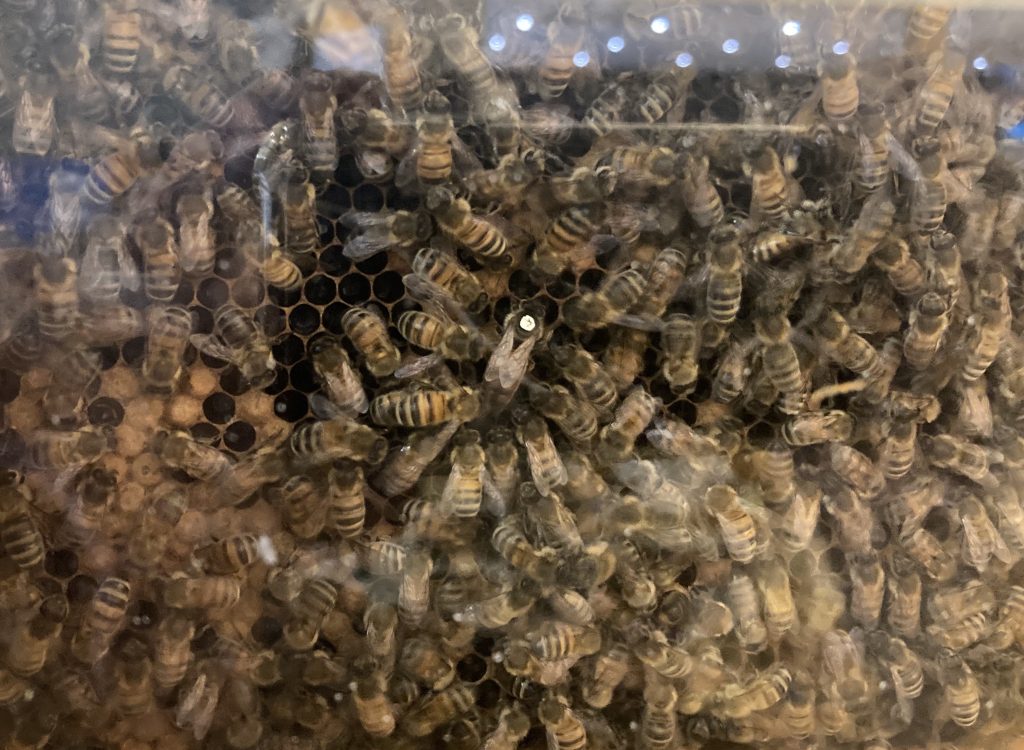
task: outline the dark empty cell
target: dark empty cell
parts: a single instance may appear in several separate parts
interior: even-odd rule
[[[307,415],[308,411],[308,400],[306,395],[294,390],[287,390],[275,397],[274,406],[274,412],[277,417],[289,422],[295,422]]]
[[[504,320],[511,311],[512,305],[512,300],[507,297],[502,297],[495,302],[493,308],[493,318],[499,325],[504,323]]]
[[[610,332],[606,327],[586,334],[581,337],[581,345],[588,351],[595,354],[603,352],[608,347],[610,336]]]
[[[420,206],[420,201],[419,196],[409,193],[403,193],[393,190],[389,192],[386,198],[389,208],[397,210],[416,211]]]
[[[102,370],[107,370],[111,368],[117,363],[120,356],[120,351],[116,345],[112,345],[106,347],[98,348],[97,351],[100,357],[100,366]]]
[[[200,305],[195,305],[189,308],[192,318],[192,332],[200,334],[208,334],[212,333],[214,324],[213,315],[210,311]]]
[[[380,189],[374,185],[364,184],[354,190],[352,194],[352,205],[356,210],[367,211],[380,211],[384,206],[384,197]]]
[[[142,337],[138,337],[130,340],[124,343],[121,348],[121,354],[122,358],[126,364],[133,366],[141,362],[144,354],[146,338]]]
[[[312,363],[308,360],[303,360],[290,369],[289,376],[290,382],[292,387],[304,393],[311,393],[319,388],[319,383],[315,375]]]
[[[520,269],[511,273],[508,282],[509,291],[513,294],[521,298],[529,298],[534,296],[540,291],[540,287],[530,277],[528,273]]]
[[[194,293],[195,293],[192,285],[189,281],[183,280],[180,284],[172,300],[172,304],[181,305],[187,305],[193,303]]]
[[[566,271],[557,278],[547,283],[546,288],[546,292],[551,298],[559,300],[565,300],[576,292],[576,279],[573,273]]]
[[[315,252],[308,253],[292,253],[289,257],[299,270],[303,278],[307,278],[313,274],[317,269],[317,257]]]
[[[336,302],[329,305],[324,311],[322,317],[322,323],[325,328],[332,333],[338,335],[343,334],[343,328],[341,322],[343,316],[350,306],[339,302]]]
[[[375,278],[373,285],[373,293],[375,298],[382,303],[389,304],[395,302],[403,297],[405,293],[405,288],[403,283],[401,274],[394,271],[386,271]]]
[[[41,575],[32,579],[32,584],[44,598],[61,594],[63,593],[63,588],[61,583],[55,578],[49,575]]]
[[[274,357],[278,363],[287,366],[294,364],[301,359],[304,353],[304,346],[302,341],[298,336],[292,335],[288,335],[272,347]]]
[[[232,365],[222,371],[219,378],[219,385],[221,390],[232,396],[238,396],[248,391],[251,385],[247,379],[242,377],[240,372],[236,366]]]
[[[280,308],[270,305],[266,305],[257,310],[254,317],[257,323],[268,337],[275,338],[285,330],[286,315]]]
[[[741,113],[740,103],[733,98],[728,96],[720,96],[711,103],[710,110],[712,117],[719,122],[729,123],[733,123],[739,120]]]
[[[468,683],[474,683],[478,682],[487,674],[488,664],[484,658],[475,654],[469,654],[461,659],[456,666],[456,670],[460,679]]]
[[[0,467],[5,468],[19,468],[23,461],[27,447],[24,439],[16,430],[10,429],[0,431]]]
[[[320,244],[324,246],[329,245],[335,238],[335,230],[333,221],[320,216],[317,220],[318,235]]]
[[[319,264],[322,271],[328,275],[336,278],[341,276],[348,272],[352,264],[350,260],[344,256],[344,249],[342,245],[338,244],[334,244],[324,249],[319,255]]]
[[[691,425],[696,421],[697,411],[693,402],[687,399],[679,399],[673,406],[672,410],[674,414],[687,424]]]
[[[254,154],[248,155],[244,154],[233,158],[227,159],[224,164],[224,178],[228,181],[246,189],[250,188],[252,184],[252,180],[253,160]]]
[[[339,282],[339,295],[342,300],[349,305],[358,305],[364,303],[370,298],[371,290],[371,285],[369,281],[365,276],[353,273],[346,276]]]
[[[776,432],[775,428],[769,423],[764,421],[759,421],[747,429],[747,438],[750,443],[754,445],[763,445],[767,443],[775,436]]]
[[[283,631],[283,627],[281,622],[274,618],[266,616],[262,616],[253,623],[250,630],[250,635],[255,642],[265,647],[272,647],[280,638]]]
[[[233,279],[239,277],[245,270],[248,264],[245,254],[233,247],[229,247],[221,250],[216,254],[214,264],[214,271],[217,276],[227,279]]]
[[[229,297],[229,290],[226,282],[221,279],[214,277],[210,277],[201,282],[197,295],[197,299],[200,304],[209,309],[214,310],[227,302]]]
[[[713,73],[709,73],[705,75],[698,75],[692,83],[691,88],[693,94],[703,101],[710,101],[718,96],[724,88],[721,78]]]
[[[751,189],[749,185],[745,183],[734,183],[729,193],[725,194],[721,187],[719,188],[723,195],[723,201],[735,208],[744,209],[750,206],[751,198]]]
[[[20,377],[16,372],[6,369],[0,369],[0,403],[10,403],[16,399],[20,392]]]
[[[543,307],[544,321],[544,325],[548,327],[552,326],[558,318],[559,312],[559,306],[550,300],[543,300],[539,299],[535,301]],[[534,312],[541,312],[538,310]]]
[[[357,269],[362,273],[368,276],[373,276],[383,271],[387,267],[388,256],[386,252],[381,252],[375,254],[364,260],[356,264]]]
[[[98,588],[98,584],[96,580],[89,575],[75,575],[68,583],[66,593],[70,605],[81,604],[89,601],[93,596]]]
[[[289,327],[291,331],[303,336],[307,336],[317,330],[320,324],[320,315],[318,310],[311,305],[305,304],[300,304],[293,308],[289,315]]]
[[[310,303],[317,305],[326,305],[333,301],[337,293],[337,284],[335,280],[325,275],[319,274],[309,279],[304,286],[304,293],[306,300]]]
[[[265,284],[262,279],[256,276],[249,276],[235,281],[231,288],[230,294],[232,299],[239,307],[246,308],[253,308],[260,304],[265,298]]]
[[[211,422],[217,424],[224,424],[230,421],[233,417],[235,413],[235,406],[234,399],[228,394],[219,392],[215,392],[207,397],[203,403],[203,412],[205,417]]]
[[[363,177],[356,163],[354,156],[350,154],[345,154],[340,157],[338,166],[335,173],[335,178],[342,186],[353,188],[359,185],[363,182]],[[334,188],[341,192],[345,192],[338,188]]]
[[[583,272],[579,277],[578,284],[580,288],[596,289],[597,287],[604,277],[603,271],[595,268]]]
[[[157,623],[159,619],[159,609],[155,602],[143,599],[141,600],[134,600],[131,604],[128,611],[128,622],[131,629],[138,631],[145,631],[154,627]]]
[[[269,395],[275,395],[281,392],[288,387],[289,379],[288,370],[281,366],[276,367],[274,380],[263,391]]]
[[[91,425],[100,426],[106,426],[115,427],[121,424],[124,417],[124,407],[120,402],[112,398],[106,397],[101,397],[92,401],[87,408],[87,417]]]
[[[205,365],[211,369],[221,369],[227,366],[228,362],[209,355],[204,352],[200,352],[200,359],[203,363]]]
[[[212,627],[208,626],[197,631],[192,641],[192,651],[199,653],[209,652],[217,643],[219,639],[218,632]]]
[[[592,143],[591,137],[586,133],[584,128],[577,128],[562,146],[562,151],[566,156],[575,158],[583,155],[589,150]]]
[[[243,421],[236,421],[227,427],[224,432],[223,439],[225,447],[236,452],[243,452],[249,450],[255,444],[256,436],[256,432],[252,425]]]
[[[206,445],[216,447],[220,441],[220,430],[216,426],[206,422],[201,422],[193,425],[188,429],[193,439]]]
[[[291,307],[300,301],[301,297],[301,288],[291,290],[287,290],[271,285],[268,289],[268,297],[271,302],[281,307]]]
[[[55,578],[69,578],[75,575],[78,569],[78,556],[73,550],[67,549],[55,549],[47,552],[44,564],[44,571]]]

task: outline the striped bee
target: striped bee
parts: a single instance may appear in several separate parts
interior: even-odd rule
[[[470,312],[479,312],[488,303],[488,297],[483,287],[477,278],[463,267],[453,255],[433,247],[427,246],[419,251],[413,259],[412,268],[414,276],[424,283],[436,288],[463,306]],[[411,289],[416,283],[407,277],[405,285]]]
[[[343,469],[335,465],[329,470],[327,478],[327,508],[325,524],[326,529],[346,539],[357,537],[362,533],[366,515],[365,484],[363,470],[357,465],[345,464]]]
[[[734,321],[739,311],[742,294],[742,275],[743,255],[739,240],[739,231],[729,225],[712,230],[710,238],[712,243],[708,260],[708,279],[706,295],[707,316],[714,322],[723,325],[728,325]]]
[[[442,493],[441,507],[444,514],[464,518],[477,516],[482,502],[485,465],[485,454],[480,442],[480,434],[475,430],[463,429],[454,436],[451,463],[451,470]]]
[[[218,130],[227,128],[235,118],[234,106],[221,90],[194,70],[184,65],[175,65],[168,70],[163,79],[165,89],[178,99],[185,108],[208,125]]]
[[[319,244],[319,233],[316,222],[315,189],[311,183],[304,181],[292,181],[283,188],[282,200],[284,231],[284,248],[287,252],[305,254],[314,252]]]
[[[181,375],[184,365],[184,357],[192,327],[192,317],[187,309],[177,306],[151,307],[148,313],[148,334],[142,368],[142,376],[147,388],[154,391],[165,393],[173,392]]]
[[[121,148],[103,157],[91,168],[83,188],[84,199],[97,206],[105,206],[131,189],[143,172],[159,165],[161,161],[157,144],[153,138],[147,135],[141,135],[132,139]]]
[[[367,367],[374,376],[381,377],[394,373],[400,362],[400,352],[390,338],[384,321],[374,308],[353,307],[342,316],[342,328],[352,343],[365,359]]]
[[[165,219],[157,217],[135,227],[134,239],[142,254],[145,272],[144,285],[147,294],[153,301],[166,303],[171,301],[176,294],[181,281],[182,273],[173,227]]]
[[[82,267],[78,282],[80,295],[96,304],[113,304],[118,302],[121,288],[137,291],[141,284],[141,278],[127,249],[124,225],[112,217],[103,215],[96,218],[89,227],[87,244],[82,260]]]
[[[334,173],[338,160],[338,150],[335,126],[335,113],[337,109],[337,100],[332,91],[332,82],[330,77],[322,73],[313,73],[306,79],[299,101],[304,147],[305,161],[313,182],[319,184],[330,178]]]
[[[76,659],[90,665],[97,663],[108,651],[114,638],[124,625],[131,596],[131,587],[128,581],[119,578],[111,577],[104,580],[96,591],[70,644],[70,652]]]
[[[186,274],[205,275],[212,271],[215,257],[216,247],[211,224],[214,214],[214,204],[211,190],[207,188],[200,193],[186,192],[178,199],[175,209],[178,227],[179,253],[183,270]]]
[[[581,8],[575,3],[569,2],[561,6],[554,21],[548,27],[548,47],[537,71],[537,90],[542,100],[547,101],[557,98],[565,91],[574,71],[573,56],[581,50],[585,39],[585,19]]]
[[[860,95],[855,66],[851,54],[839,55],[828,55],[822,66],[822,106],[826,116],[833,124],[842,124],[854,119],[859,105]]]
[[[426,206],[433,214],[444,232],[469,250],[477,260],[488,265],[507,266],[513,262],[513,258],[509,250],[507,237],[494,223],[486,218],[477,216],[473,213],[469,204],[465,199],[456,198],[448,189],[441,187],[432,187],[428,193],[426,199]]]
[[[419,110],[423,105],[424,98],[419,70],[413,56],[413,40],[407,23],[400,9],[387,6],[375,11],[376,19],[382,33],[381,43],[383,49],[384,85],[392,104],[398,111],[409,112]]]
[[[377,396],[371,403],[369,411],[371,420],[377,424],[388,426],[421,427],[453,421],[464,422],[472,420],[479,411],[480,401],[474,390],[468,387],[462,387],[446,390],[441,390],[423,387],[414,389],[394,391]]]
[[[102,47],[104,65],[108,73],[114,76],[126,76],[132,73],[137,63],[141,44],[141,17],[136,0],[117,0],[108,4],[104,10],[103,36]]]
[[[72,259],[49,256],[44,256],[32,272],[35,285],[34,293],[36,305],[38,332],[44,338],[54,340],[63,340],[75,332],[79,317],[78,274],[77,264]]]
[[[201,351],[235,365],[243,378],[257,386],[266,385],[274,376],[276,364],[268,339],[251,315],[234,305],[228,304],[218,309],[214,316],[214,331],[211,335],[193,334],[189,340]]]
[[[225,575],[239,572],[255,562],[258,556],[258,541],[256,536],[252,534],[242,534],[220,540],[197,550],[195,554],[205,571],[212,574]]]
[[[15,110],[12,136],[13,148],[16,153],[43,156],[50,151],[57,133],[57,124],[55,114],[55,86],[48,76],[41,72],[31,71],[22,79],[21,96]]]

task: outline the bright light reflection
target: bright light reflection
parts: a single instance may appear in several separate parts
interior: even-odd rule
[[[614,36],[609,38],[606,45],[608,50],[613,53],[619,53],[624,49],[625,41],[623,37],[619,36]]]
[[[986,58],[981,55],[973,60],[972,64],[973,68],[979,71],[985,70],[989,64]]]
[[[677,55],[675,59],[675,66],[682,68],[686,68],[693,64],[694,59],[690,53],[682,52]]]
[[[516,18],[515,25],[518,30],[524,32],[530,31],[533,27],[535,22],[533,16],[527,13],[523,13]]]
[[[781,69],[785,69],[789,67],[792,61],[790,56],[783,54],[781,54],[775,58],[774,62],[775,66]]]
[[[795,20],[787,20],[782,27],[782,33],[786,36],[792,37],[798,34],[801,29],[801,24]]]
[[[503,35],[496,33],[488,39],[488,45],[491,50],[496,52],[500,52],[506,47],[506,39]]]
[[[837,55],[844,55],[849,52],[850,46],[848,42],[844,40],[840,40],[835,42],[832,48],[833,53]]]
[[[734,54],[740,50],[740,44],[738,40],[730,38],[725,40],[722,44],[722,50],[727,54]]]
[[[670,22],[668,18],[664,16],[657,16],[651,20],[650,27],[655,34],[664,34],[670,29]]]
[[[574,66],[581,68],[586,67],[590,61],[590,56],[588,52],[584,50],[581,50],[574,55],[572,59]]]

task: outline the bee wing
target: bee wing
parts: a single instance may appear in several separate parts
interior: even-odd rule
[[[416,170],[417,157],[419,152],[418,146],[411,149],[399,162],[395,170],[395,183],[398,188],[402,190],[415,185],[418,181]]]
[[[189,338],[190,341],[196,348],[210,356],[230,362],[234,362],[235,356],[233,350],[223,344],[217,336],[202,334],[192,334]]]
[[[454,170],[461,175],[465,175],[472,174],[483,169],[483,166],[478,158],[462,139],[456,135],[451,140],[453,163]]]
[[[523,441],[526,449],[528,462],[531,470],[531,475],[538,490],[542,495],[547,496],[553,487],[565,484],[568,480],[567,471],[559,454],[555,453],[555,459],[558,469],[554,472],[554,476],[549,479],[539,469],[543,464],[541,452],[529,441]],[[551,446],[552,452],[555,447]]]
[[[352,260],[358,262],[370,257],[391,247],[392,243],[388,237],[388,233],[380,228],[374,228],[361,234],[349,238],[345,243],[343,254]]]
[[[327,391],[334,392],[346,392],[349,390],[348,385],[354,376],[339,375],[334,373],[327,373],[322,375],[324,387]],[[356,399],[354,403],[343,409],[352,415],[362,414],[366,412],[368,408],[368,400],[364,391],[360,388],[360,397]]]
[[[391,222],[393,217],[393,213],[388,211],[376,212],[369,211],[349,210],[341,215],[340,220],[343,226],[353,230],[366,231],[370,229],[381,227],[386,228]]]
[[[397,379],[407,379],[415,377],[429,370],[442,362],[444,358],[438,353],[433,353],[418,358],[396,370],[394,374]]]
[[[350,417],[343,408],[339,406],[329,399],[325,394],[317,392],[311,395],[309,399],[310,409],[314,416],[322,420],[329,420],[341,417]]]
[[[450,296],[444,288],[415,274],[407,274],[402,279],[408,293],[426,307],[430,306],[432,314],[442,312],[450,319],[473,328],[477,327],[468,314],[458,302]]]
[[[643,331],[660,332],[664,327],[664,322],[659,318],[651,315],[633,314],[621,314],[613,317],[612,322],[617,325]]]
[[[134,261],[131,257],[124,242],[122,242],[118,248],[117,252],[120,269],[120,277],[122,287],[131,291],[139,291],[141,284],[141,275],[135,265]]]
[[[518,348],[514,349],[515,341],[514,336],[515,332],[513,326],[508,326],[502,336],[488,361],[484,376],[484,382],[491,383],[497,381],[502,390],[510,390],[517,386],[524,376],[530,360],[530,355],[536,341],[536,337],[531,337],[522,343]]]

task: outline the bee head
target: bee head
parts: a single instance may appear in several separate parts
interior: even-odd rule
[[[425,203],[426,207],[429,211],[441,211],[453,205],[455,201],[455,197],[451,190],[447,188],[439,186],[435,186],[430,188],[427,194]]]

